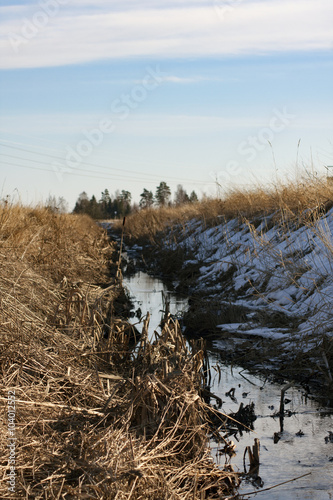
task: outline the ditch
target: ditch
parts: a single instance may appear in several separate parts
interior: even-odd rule
[[[259,438],[260,446],[260,464],[258,469],[244,476],[239,492],[242,498],[251,498],[255,495],[268,500],[303,499],[324,500],[333,499],[333,410],[326,399],[321,400],[311,396],[303,389],[295,385],[286,386],[286,381],[278,383],[268,375],[269,369],[264,376],[226,361],[225,353],[233,349],[233,345],[245,342],[230,335],[228,339],[207,341],[207,347],[211,378],[209,388],[210,394],[217,396],[210,401],[213,406],[222,401],[221,411],[228,415],[237,413],[241,406],[254,404],[255,418],[252,431],[236,425],[230,431],[229,452],[230,456],[229,461],[239,473],[249,472],[249,451],[253,450],[254,440]],[[124,277],[124,285],[128,289],[133,305],[133,323],[138,322],[141,315],[150,312],[150,335],[158,328],[167,302],[172,315],[181,319],[188,307],[188,297],[175,294],[169,290],[166,284],[141,270]],[[217,464],[224,465],[226,459],[225,443],[217,443],[212,439],[210,444],[212,456]],[[283,418],[279,417],[282,388],[286,389],[282,399],[284,404]]]

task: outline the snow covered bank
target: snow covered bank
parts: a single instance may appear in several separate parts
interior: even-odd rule
[[[208,228],[203,221],[191,220],[186,225],[170,228],[163,235],[163,252],[171,257],[183,249],[183,261],[179,280],[186,271],[196,269],[196,275],[190,286],[191,295],[201,297],[195,308],[209,308],[220,304],[222,312],[217,324],[222,332],[234,336],[252,336],[278,341],[294,352],[296,348],[304,353],[317,352],[320,368],[329,382],[333,371],[333,237],[333,209],[315,218],[312,213],[303,213],[302,218],[287,220],[278,213],[251,221],[236,219],[227,221],[222,218],[220,223]],[[223,310],[226,303],[240,309],[242,306],[246,312],[245,318],[224,318]]]
[[[177,242],[187,253],[191,252],[191,258],[184,262],[183,266],[199,264],[199,276],[194,287],[195,291],[206,291],[210,294],[256,310],[264,308],[272,312],[278,311],[290,316],[295,316],[300,319],[298,334],[303,335],[310,332],[321,333],[331,333],[333,325],[332,305],[333,289],[333,242],[332,238],[333,220],[333,209],[315,221],[290,222],[282,221],[274,222],[274,214],[262,220],[241,222],[235,219],[206,229],[202,222],[194,221],[189,222],[181,240]],[[249,326],[253,327],[250,321]]]

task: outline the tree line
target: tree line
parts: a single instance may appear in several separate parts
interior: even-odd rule
[[[194,203],[199,200],[194,190],[188,195],[182,185],[178,185],[174,197],[174,201],[171,203],[171,190],[167,183],[163,181],[157,186],[155,194],[151,191],[145,188],[141,194],[139,204],[132,203],[132,195],[128,190],[116,191],[115,195],[111,196],[107,188],[103,191],[99,200],[93,195],[90,199],[86,192],[82,192],[77,199],[73,212],[77,214],[87,214],[96,219],[121,218],[128,215],[133,211],[140,209],[144,209],[151,208],[155,206],[178,206],[187,203]]]

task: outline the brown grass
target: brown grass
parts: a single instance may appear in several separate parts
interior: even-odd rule
[[[307,178],[300,181],[279,182],[266,186],[258,186],[246,189],[234,189],[227,194],[224,203],[224,208],[227,219],[240,215],[247,218],[269,214],[275,212],[293,215],[298,215],[306,209],[313,209],[328,202],[333,202],[333,185],[327,182],[326,178]]]
[[[168,226],[178,225],[183,226],[191,219],[198,219],[210,226],[215,225],[221,217],[227,219],[238,217],[251,219],[276,212],[276,219],[298,217],[307,209],[316,211],[325,210],[333,205],[333,183],[327,182],[326,178],[308,178],[297,181],[278,182],[269,186],[254,186],[250,188],[233,188],[220,199],[207,199],[194,204],[187,204],[176,207],[166,207],[155,209],[148,209],[139,211],[127,218],[126,225],[126,233],[134,238],[149,238],[153,240],[158,232],[162,231]]]
[[[104,249],[106,253],[111,249],[105,236],[91,219],[87,216],[80,216],[61,214],[54,214],[44,207],[29,208],[18,205],[14,206],[3,205],[0,209],[0,243],[2,251],[2,258],[10,258],[14,262],[24,264],[27,269],[37,269],[40,274],[56,282],[66,277],[69,281],[74,277],[78,280],[94,281],[105,272],[106,259],[101,259]],[[95,266],[96,259],[100,259],[101,266]]]
[[[3,416],[0,427],[0,450],[0,498],[55,499],[139,499],[149,498],[153,500],[217,498],[222,494],[234,491],[238,478],[227,465],[224,471],[212,463],[207,445],[209,409],[199,396],[202,377],[203,353],[199,346],[188,352],[177,324],[169,321],[154,343],[149,341],[145,324],[140,346],[136,351],[129,350],[129,326],[127,322],[108,315],[114,300],[122,289],[118,281],[110,282],[107,265],[114,251],[102,231],[87,217],[52,214],[44,208],[26,208],[19,206],[3,206],[0,211],[0,290],[0,367],[2,379],[0,401]],[[9,394],[15,394],[16,480],[15,493],[8,491],[8,428]],[[103,338],[106,316],[110,319],[110,334],[108,340]]]

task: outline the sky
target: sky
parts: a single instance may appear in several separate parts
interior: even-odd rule
[[[48,196],[65,197],[71,210],[80,193],[85,191],[99,199],[102,191],[108,189],[111,194],[126,189],[137,203],[144,188],[154,192],[161,181],[166,181],[174,193],[179,183],[188,191],[214,196],[234,187],[267,184],[296,175],[326,174],[325,166],[333,165],[332,129],[333,121],[332,81],[333,71],[333,4],[331,0],[124,0],[69,0],[11,1],[3,0],[0,7],[0,161],[1,196],[32,204],[47,200]]]

